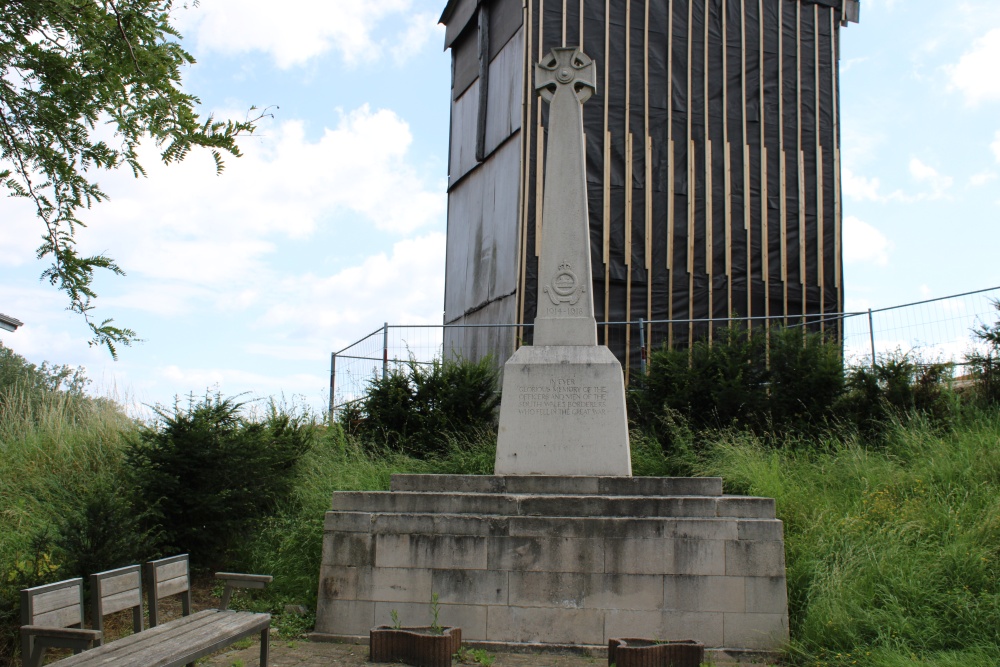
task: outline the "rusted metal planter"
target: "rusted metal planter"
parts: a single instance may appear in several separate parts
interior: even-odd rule
[[[691,640],[658,642],[653,640],[630,638],[614,638],[609,640],[608,655],[608,665],[618,667],[699,667],[704,661],[704,644]]]
[[[394,628],[390,626],[378,626],[370,630],[369,662],[401,662],[418,667],[451,667],[452,657],[461,648],[461,627],[445,627],[440,634],[433,634],[430,627]]]

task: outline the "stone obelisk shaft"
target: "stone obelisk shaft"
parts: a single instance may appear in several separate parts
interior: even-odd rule
[[[539,283],[533,345],[598,345],[593,301],[582,105],[594,88],[594,64],[575,48],[557,48],[548,62],[536,66],[536,87],[549,102],[549,117],[543,197],[541,249],[539,264]]]
[[[495,475],[631,476],[631,466],[622,367],[607,346],[598,346],[593,304],[589,228],[583,138],[582,105],[596,88],[596,69],[592,61],[576,48],[557,48],[535,68],[535,86],[542,98],[550,104],[543,202],[538,304],[532,345],[520,347],[505,364],[497,446]]]

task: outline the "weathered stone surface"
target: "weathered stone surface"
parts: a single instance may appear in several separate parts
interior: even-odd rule
[[[343,532],[326,532],[324,538],[322,564],[332,566],[347,566],[360,567],[373,565],[373,540],[371,534],[365,533]]]
[[[722,496],[722,479],[717,477],[695,478],[681,478],[553,475],[449,475],[393,474],[391,485],[392,491],[452,493],[481,493],[581,495],[596,494],[607,496]]]
[[[455,603],[501,605],[508,605],[509,595],[508,579],[510,574],[507,570],[434,570],[432,574],[432,587],[442,603]]]
[[[760,613],[783,614],[787,613],[787,594],[786,579],[784,575],[769,577],[745,577],[746,613]]]
[[[332,600],[372,600],[372,567],[351,567],[322,565],[320,573],[320,593],[319,597]]]
[[[573,644],[593,644],[598,636],[603,638],[604,626],[604,611],[593,609],[575,609],[505,606],[490,606],[487,623],[487,636],[488,640],[530,643],[539,642]]]
[[[657,610],[661,608],[663,601],[663,576],[624,574],[545,572],[514,572],[510,573],[510,597],[518,606],[533,607],[546,607]]]
[[[674,539],[667,539],[606,539],[605,544],[605,572],[625,572],[651,574],[725,575],[725,542],[720,540]]]
[[[743,612],[746,608],[746,586],[744,577],[675,575],[664,577],[664,593],[662,603],[663,609],[672,611]]]
[[[426,568],[410,567],[395,568],[389,567],[376,567],[372,574],[372,592],[371,599],[378,602],[425,602],[431,599],[432,589],[432,571]]]
[[[740,520],[738,523],[738,539],[743,540],[768,541],[783,541],[783,525],[781,521],[776,519],[770,520]]]
[[[325,514],[324,531],[357,532],[370,532],[373,518],[373,514],[369,512],[331,512]]]
[[[766,498],[725,496],[717,499],[717,516],[722,517],[746,518],[775,519],[775,499]]]
[[[381,534],[376,536],[375,565],[380,568],[424,568],[447,569],[487,569],[487,538],[476,536],[412,534]]]
[[[630,476],[631,471],[623,378],[620,364],[606,346],[523,346],[505,363],[495,471],[499,475],[565,475]]]
[[[748,576],[753,577],[784,576],[785,569],[784,546],[783,542],[771,541],[757,541],[742,540],[726,542],[725,565],[725,574],[732,576]]]
[[[460,624],[467,640],[602,645],[613,636],[642,636],[661,639],[697,639],[718,650],[774,649],[788,633],[782,526],[779,520],[743,517],[769,509],[769,503],[715,495],[661,495],[685,490],[682,480],[655,480],[637,485],[627,478],[600,478],[492,476],[464,487],[449,476],[421,476],[431,488],[425,491],[404,477],[398,502],[390,499],[398,493],[349,494],[351,507],[370,501],[384,508],[423,507],[428,511],[328,512],[320,577],[317,631],[322,636],[363,637],[372,623],[389,623],[389,612],[395,608],[405,624],[428,624],[431,593],[439,594],[443,624]],[[712,493],[722,489],[710,480],[696,487]],[[662,493],[640,495],[642,489]]]
[[[488,570],[564,572],[603,572],[605,567],[604,552],[604,540],[599,538],[586,539],[561,538],[511,537],[498,537],[490,540],[488,548]]]
[[[375,602],[369,601],[328,599],[321,597],[318,603],[317,613],[316,632],[327,634],[356,635],[367,635],[370,628],[375,625]]]
[[[788,629],[787,616],[783,614],[745,613],[725,613],[724,628],[724,644],[714,644],[718,646],[735,647],[751,649],[761,649],[777,647],[788,640]]]

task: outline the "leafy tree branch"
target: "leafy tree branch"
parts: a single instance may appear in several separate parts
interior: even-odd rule
[[[79,213],[108,198],[95,181],[95,172],[127,166],[137,178],[146,174],[137,154],[141,143],[152,140],[165,164],[183,160],[195,146],[210,149],[219,175],[224,169],[223,154],[239,157],[238,136],[254,132],[257,122],[267,113],[252,108],[244,120],[201,119],[198,112],[199,99],[182,89],[181,68],[195,61],[180,45],[181,36],[170,23],[173,0],[8,0],[0,4],[0,181],[10,197],[28,198],[44,228],[36,258],[52,262],[40,277],[67,295],[70,310],[83,316],[92,336],[90,345],[103,346],[117,359],[117,347],[138,341],[135,331],[94,316],[94,274],[99,268],[121,276],[125,272],[106,254],[88,256],[77,253],[77,231],[84,226]],[[109,125],[114,139],[98,139],[98,125]]]

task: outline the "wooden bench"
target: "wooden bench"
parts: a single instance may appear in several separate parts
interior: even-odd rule
[[[217,573],[216,577],[226,583],[220,608],[191,613],[190,579],[187,554],[147,563],[147,578],[150,628],[142,631],[141,610],[141,596],[131,584],[137,580],[138,565],[92,576],[92,592],[95,625],[103,623],[103,615],[132,607],[136,633],[67,658],[57,663],[62,667],[174,667],[193,664],[197,659],[215,652],[245,638],[260,634],[260,666],[268,667],[270,614],[230,611],[228,605],[234,588],[264,588],[271,580],[271,576],[228,573]],[[160,600],[171,595],[181,595],[183,617],[167,622],[161,622]],[[97,637],[93,643],[101,645],[100,632],[93,630]],[[25,667],[38,667],[39,663],[25,663]]]
[[[21,653],[23,667],[41,667],[47,648],[69,648],[78,653],[101,642],[101,631],[84,629],[84,609],[82,577],[69,580],[27,589],[21,591]]]

